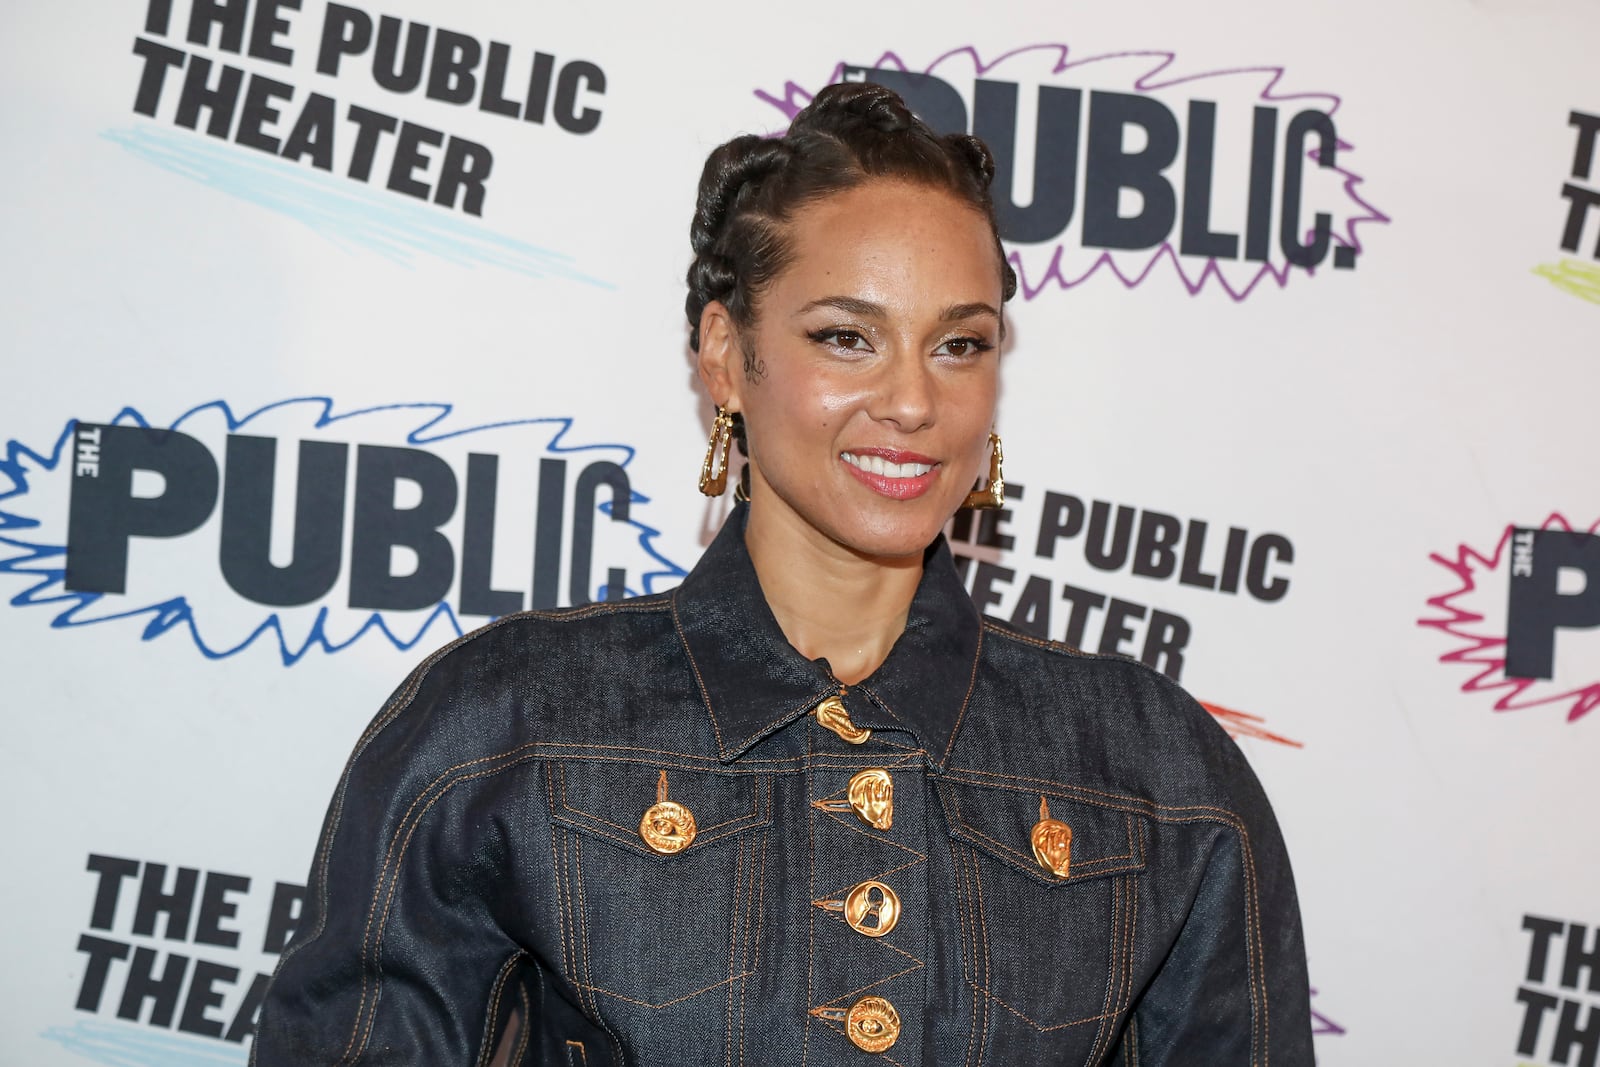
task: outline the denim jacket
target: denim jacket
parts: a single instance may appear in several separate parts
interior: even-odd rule
[[[1127,658],[1087,655],[981,618],[962,586],[943,538],[930,549],[903,635],[870,678],[847,687],[788,644],[764,600],[744,542],[741,506],[682,585],[669,594],[505,617],[437,652],[412,673],[358,741],[332,800],[314,859],[304,913],[263,1006],[252,1055],[256,1067],[323,1065],[934,1065],[1311,1065],[1309,998],[1297,903],[1283,843],[1265,797],[1240,752],[1209,715],[1167,678]]]

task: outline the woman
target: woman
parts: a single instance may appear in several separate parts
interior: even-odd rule
[[[937,138],[882,87],[840,84],[822,92],[782,139],[735,138],[708,159],[693,225],[688,314],[701,377],[719,410],[701,488],[722,491],[731,437],[741,436],[749,458],[747,496],[685,582],[671,594],[505,618],[439,652],[414,672],[360,740],[328,812],[299,935],[283,957],[255,1039],[256,1064],[603,1064],[1311,1064],[1307,987],[1293,884],[1272,814],[1242,756],[1207,714],[1165,678],[1128,659],[1085,655],[982,620],[965,594],[940,531],[962,503],[995,504],[1003,491],[995,415],[1003,303],[1016,287],[993,226],[988,152],[972,137]]]

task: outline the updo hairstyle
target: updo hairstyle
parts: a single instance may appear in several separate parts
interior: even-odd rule
[[[718,147],[708,157],[699,184],[697,204],[690,230],[694,258],[688,270],[686,308],[692,350],[699,351],[701,313],[711,301],[723,302],[736,326],[746,328],[755,320],[755,304],[764,289],[788,264],[793,252],[785,224],[805,205],[873,178],[895,178],[946,191],[981,212],[990,223],[1001,268],[1003,298],[1009,301],[1016,289],[1016,277],[1000,245],[989,188],[994,172],[993,156],[978,138],[965,134],[938,135],[911,112],[897,93],[874,83],[844,83],[827,86],[795,118],[782,138],[742,135]],[[747,373],[754,353],[745,350]]]

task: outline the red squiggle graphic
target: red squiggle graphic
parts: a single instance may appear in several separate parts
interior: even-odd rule
[[[1513,711],[1551,705],[1568,705],[1567,722],[1575,722],[1600,704],[1600,681],[1573,688],[1547,680],[1514,678],[1505,676],[1505,620],[1491,621],[1483,614],[1458,603],[1479,591],[1481,578],[1494,574],[1500,581],[1508,580],[1501,566],[1507,561],[1507,550],[1515,527],[1507,524],[1489,555],[1462,543],[1452,559],[1434,552],[1428,558],[1450,572],[1459,584],[1453,591],[1428,599],[1427,604],[1441,614],[1417,620],[1419,626],[1435,629],[1459,642],[1459,646],[1439,657],[1441,663],[1464,664],[1477,670],[1460,688],[1467,693],[1500,693],[1493,706],[1494,711]],[[1600,520],[1586,528],[1575,526],[1558,512],[1546,517],[1540,528],[1593,534],[1600,530]]]
[[[1228,734],[1235,739],[1244,738],[1253,738],[1297,748],[1304,748],[1303,743],[1272,732],[1264,728],[1264,719],[1260,716],[1239,711],[1204,701],[1200,701],[1201,706],[1218,720]]]

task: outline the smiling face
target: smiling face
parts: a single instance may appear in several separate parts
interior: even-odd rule
[[[1002,293],[994,236],[982,213],[942,190],[888,179],[873,179],[798,210],[786,229],[793,257],[759,297],[754,324],[739,332],[719,303],[710,304],[702,317],[701,372],[715,402],[743,414],[751,463],[751,523],[823,539],[863,557],[902,557],[921,553],[958,508],[985,466],[997,395]]]

